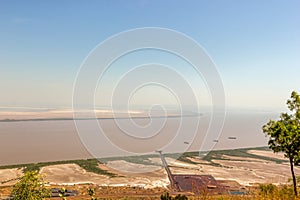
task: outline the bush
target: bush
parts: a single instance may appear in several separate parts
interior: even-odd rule
[[[170,196],[169,193],[165,193],[167,194],[161,195],[160,199],[161,197],[161,200],[188,200],[188,198],[184,195],[180,195],[180,194],[174,197]]]
[[[264,196],[268,196],[273,195],[274,191],[276,190],[276,186],[272,184],[266,184],[268,185],[260,184],[259,187],[260,191],[260,195]]]
[[[295,197],[294,192],[292,187],[286,185],[282,186],[278,186],[278,187],[272,184],[270,184],[264,185],[262,184],[259,186],[260,190],[259,194],[260,198],[262,197],[266,199],[270,199],[287,200],[287,199],[290,200],[295,199]]]
[[[95,189],[91,188],[88,188],[88,193],[91,198],[91,200],[97,200],[97,198],[95,196],[96,192],[95,194]]]
[[[16,200],[41,200],[45,198],[46,197],[50,197],[51,195],[50,190],[45,187],[45,184],[42,176],[36,171],[30,171],[25,173],[23,177],[19,178],[19,182],[18,182],[13,186],[12,195],[13,199]]]

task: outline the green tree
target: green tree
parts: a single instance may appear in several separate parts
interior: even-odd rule
[[[290,111],[289,113],[282,113],[277,121],[271,120],[263,126],[263,132],[269,136],[269,140],[268,144],[270,149],[271,149],[275,152],[284,152],[285,157],[289,159],[292,177],[295,196],[297,196],[297,186],[296,177],[294,171],[294,165],[298,165],[300,160],[300,96],[297,92],[293,91],[290,98],[287,102],[288,107]]]
[[[19,178],[19,181],[13,186],[12,195],[14,200],[41,200],[45,198],[46,197],[50,197],[51,195],[50,190],[45,187],[45,182],[44,184],[43,176],[41,175],[36,171],[29,171],[25,173],[23,177]]]
[[[66,190],[66,188],[62,187],[64,188],[61,188],[60,192],[59,190],[59,197],[64,200],[67,200],[67,197],[65,196]]]
[[[95,198],[96,192],[95,194],[95,189],[92,188],[88,188],[88,193],[91,198],[91,200],[97,200],[96,196]]]

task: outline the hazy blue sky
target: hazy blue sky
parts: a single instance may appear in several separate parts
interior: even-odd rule
[[[148,27],[161,27],[173,29],[184,33],[193,38],[204,47],[216,64],[223,80],[227,105],[231,106],[253,108],[282,109],[292,90],[300,90],[300,1],[266,0],[253,0],[175,1],[149,1],[145,0],[111,1],[26,1],[0,0],[0,98],[0,106],[71,106],[72,85],[80,65],[91,50],[99,43],[111,35],[133,28]]]

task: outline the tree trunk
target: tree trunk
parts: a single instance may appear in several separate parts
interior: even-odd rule
[[[293,159],[291,158],[289,158],[291,171],[293,180],[293,184],[295,196],[297,196],[297,186],[296,179],[293,166]]]

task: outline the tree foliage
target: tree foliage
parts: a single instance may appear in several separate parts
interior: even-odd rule
[[[67,200],[67,197],[65,196],[66,190],[66,188],[62,187],[64,188],[61,188],[60,192],[59,190],[59,197],[64,200]]]
[[[50,190],[45,187],[45,182],[44,184],[43,176],[41,175],[36,171],[30,171],[25,173],[23,177],[19,178],[19,180],[14,186],[12,192],[12,196],[14,200],[41,200],[45,198],[46,197],[50,197]]]
[[[184,195],[182,195],[178,194],[177,196],[173,197],[168,194],[170,193],[166,193],[166,194],[161,195],[160,199],[163,200],[188,200],[188,198]]]
[[[297,92],[293,91],[291,95],[291,98],[287,101],[287,105],[290,111],[289,113],[282,113],[277,121],[271,120],[263,126],[263,132],[269,136],[269,140],[268,144],[270,149],[271,149],[275,152],[284,152],[285,157],[289,158],[293,182],[295,195],[297,196],[296,178],[294,172],[294,165],[298,165],[300,160],[300,96]]]
[[[95,189],[91,188],[88,188],[88,193],[91,198],[91,200],[96,200],[98,199],[94,196],[96,195]]]

